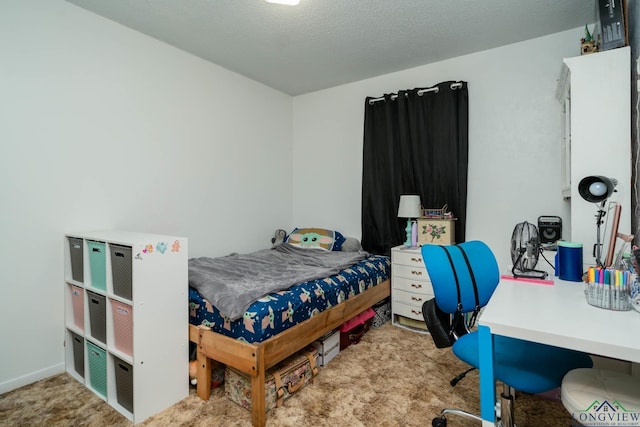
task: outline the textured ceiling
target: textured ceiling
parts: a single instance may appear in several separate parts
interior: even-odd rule
[[[66,0],[81,7],[291,95],[297,95],[525,40],[582,26],[596,21],[595,0],[301,0],[299,5],[294,7],[272,4],[258,0]]]

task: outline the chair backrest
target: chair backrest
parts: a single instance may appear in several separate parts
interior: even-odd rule
[[[462,304],[462,312],[472,312],[476,306],[476,301],[472,278],[461,248],[466,254],[477,285],[479,306],[486,305],[499,282],[499,268],[495,257],[491,249],[482,241],[470,241],[455,245],[446,246],[432,245],[422,245],[422,257],[426,266],[433,288],[436,302],[441,310],[448,313],[456,312],[458,304],[458,294],[455,276],[457,276],[460,287],[460,300]]]

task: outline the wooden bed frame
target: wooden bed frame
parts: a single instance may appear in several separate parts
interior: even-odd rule
[[[197,395],[204,400],[209,400],[211,392],[211,375],[213,364],[222,363],[251,376],[252,423],[254,427],[264,427],[266,423],[265,388],[265,372],[277,363],[308,345],[356,315],[390,295],[390,280],[388,279],[381,283],[276,335],[260,343],[248,343],[216,333],[203,326],[189,325],[189,336],[191,341],[197,344]]]

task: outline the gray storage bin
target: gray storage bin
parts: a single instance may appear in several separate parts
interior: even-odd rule
[[[85,371],[84,362],[84,338],[80,336],[75,333],[71,332],[72,338],[72,346],[73,352],[74,368],[77,373],[84,378],[84,369]]]
[[[83,239],[79,238],[68,237],[71,264],[72,280],[79,282],[83,282],[84,271],[83,264]]]
[[[133,366],[114,356],[115,367],[117,400],[120,405],[129,411],[133,413]]]
[[[105,344],[106,342],[106,297],[87,290],[88,304],[89,308],[90,328],[91,336]]]
[[[128,246],[125,246],[110,244],[111,263],[113,286],[113,290],[115,294],[123,298],[131,300],[132,296],[132,248]]]

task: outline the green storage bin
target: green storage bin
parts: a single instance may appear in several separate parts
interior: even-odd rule
[[[87,348],[89,368],[89,382],[92,389],[104,397],[107,398],[107,368],[106,351],[92,343],[87,341]]]
[[[102,242],[88,240],[87,244],[89,252],[89,261],[91,282],[91,286],[100,290],[106,291],[106,244]]]

